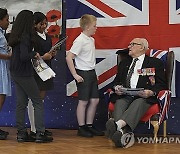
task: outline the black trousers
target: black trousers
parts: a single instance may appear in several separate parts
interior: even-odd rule
[[[25,124],[25,115],[27,108],[29,97],[32,101],[34,109],[35,127],[37,132],[43,132],[45,131],[44,118],[44,108],[42,100],[40,96],[38,87],[35,80],[33,76],[31,77],[22,77],[12,76],[13,79],[15,83],[16,91],[17,102],[16,103],[16,124],[18,131],[26,131]]]
[[[148,104],[145,98],[137,98],[129,96],[128,96],[117,100],[116,101],[115,106],[113,114],[114,120],[116,121],[120,120],[120,119],[124,121],[129,125],[133,132],[134,128],[135,129],[141,118],[145,113],[151,105],[149,102]]]

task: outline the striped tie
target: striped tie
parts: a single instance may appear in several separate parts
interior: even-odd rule
[[[135,58],[130,69],[129,70],[128,74],[127,75],[126,82],[126,86],[127,88],[131,88],[130,83],[132,75],[134,71],[134,68],[136,64],[136,62],[138,59],[139,58]]]

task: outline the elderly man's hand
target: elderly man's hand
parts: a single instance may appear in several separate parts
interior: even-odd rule
[[[117,85],[113,88],[115,89],[115,93],[118,95],[122,95],[123,93],[121,90],[122,86],[121,85]]]
[[[151,90],[143,90],[139,92],[138,95],[143,98],[147,98],[153,96],[154,94],[155,93]]]

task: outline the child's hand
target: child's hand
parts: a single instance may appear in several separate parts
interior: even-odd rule
[[[39,53],[36,53],[35,57],[34,55],[34,58],[39,59],[41,58],[39,57],[41,57]]]
[[[83,82],[84,82],[84,80],[80,75],[76,74],[74,75],[73,76],[78,83]]]
[[[56,50],[49,51],[49,55],[50,53],[52,57],[56,56],[57,52],[57,50]]]
[[[46,53],[41,57],[45,60],[49,60],[52,59],[52,55],[48,52]]]

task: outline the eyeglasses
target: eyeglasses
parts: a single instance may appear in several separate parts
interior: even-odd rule
[[[128,45],[130,46],[141,45],[143,44],[133,42]]]

